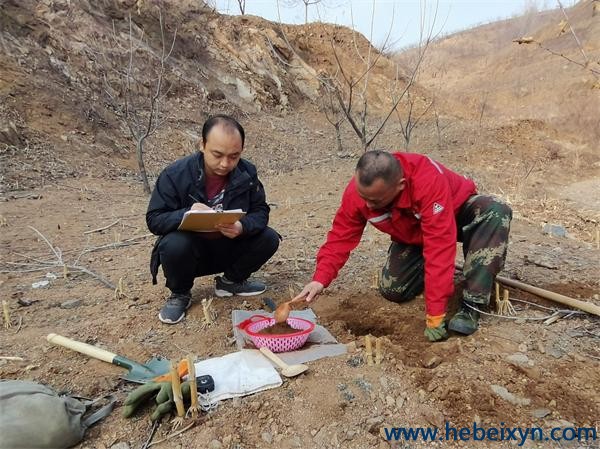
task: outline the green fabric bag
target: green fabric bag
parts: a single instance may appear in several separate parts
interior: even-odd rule
[[[115,402],[115,398],[107,397],[110,402],[88,417],[83,418],[90,405],[98,401],[81,401],[69,396],[62,396],[46,386],[33,382],[13,380],[0,381],[0,449],[61,449],[70,447],[81,441],[87,428],[106,416],[111,412]]]

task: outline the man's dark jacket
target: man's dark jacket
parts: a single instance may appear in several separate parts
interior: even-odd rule
[[[160,236],[154,247],[151,259],[151,269],[154,285],[160,263],[158,251],[158,244],[162,236],[177,230],[185,212],[196,202],[207,204],[203,153],[198,152],[175,162],[166,168],[159,176],[153,190],[146,215],[147,228],[154,234]],[[244,159],[240,159],[239,163],[231,173],[225,189],[223,201],[223,209],[242,209],[246,214],[240,221],[243,227],[243,235],[254,235],[265,229],[268,223],[270,208],[266,202],[264,188],[257,176],[257,171],[255,165]]]

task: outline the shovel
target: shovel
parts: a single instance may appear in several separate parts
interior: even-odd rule
[[[289,378],[297,376],[302,373],[308,370],[308,366],[300,364],[290,365],[286,364],[281,358],[276,355],[269,349],[265,347],[262,347],[258,350],[265,356],[277,365],[281,370],[282,375]]]
[[[159,357],[154,357],[145,364],[141,364],[129,359],[91,345],[73,340],[53,333],[51,333],[46,338],[51,343],[65,347],[89,356],[127,369],[128,373],[121,377],[125,380],[137,383],[146,383],[155,380],[158,376],[170,373],[170,364],[169,360]]]

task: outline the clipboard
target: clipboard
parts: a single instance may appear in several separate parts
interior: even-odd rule
[[[212,210],[192,210],[186,211],[178,228],[178,230],[198,232],[219,232],[214,226],[221,224],[232,224],[234,223],[247,214],[240,209],[233,210],[216,211]]]

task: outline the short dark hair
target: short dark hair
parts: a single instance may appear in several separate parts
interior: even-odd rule
[[[237,130],[241,138],[242,148],[243,148],[245,141],[245,133],[244,129],[238,121],[234,118],[228,115],[222,114],[218,114],[209,117],[205,122],[202,129],[202,141],[205,145],[207,140],[208,135],[213,127],[217,125],[222,125],[232,130]]]
[[[361,186],[369,187],[377,178],[381,179],[388,185],[394,182],[403,175],[402,167],[397,159],[393,155],[386,151],[382,150],[372,150],[364,153],[360,158],[356,167],[356,175]]]

